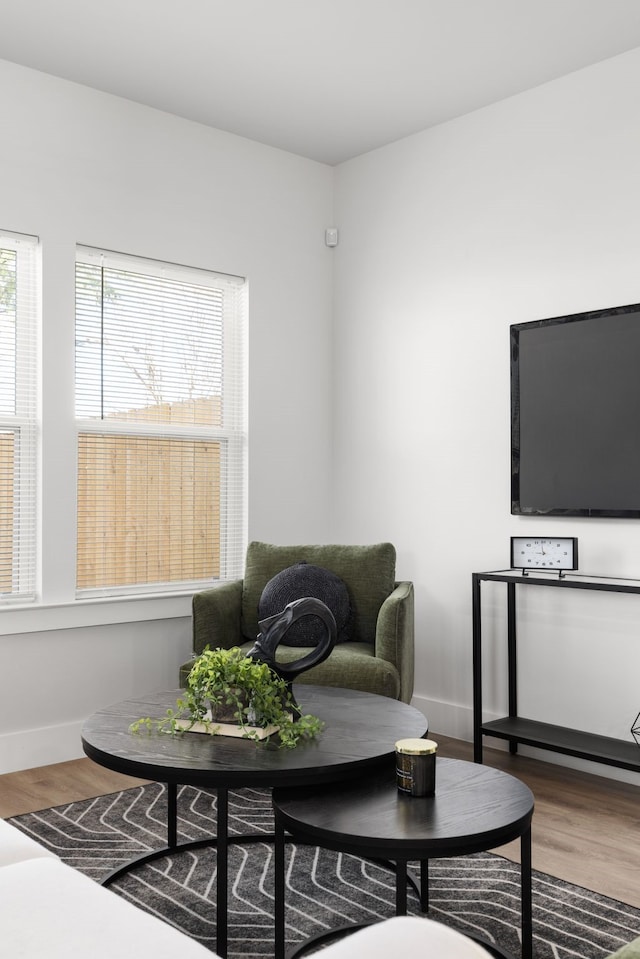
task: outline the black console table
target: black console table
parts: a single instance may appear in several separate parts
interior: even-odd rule
[[[473,696],[474,762],[482,763],[484,735],[508,740],[510,752],[515,753],[519,743],[621,768],[640,772],[640,748],[632,739],[628,741],[592,734],[584,731],[523,718],[518,715],[517,696],[517,661],[516,600],[517,588],[534,586],[567,589],[579,589],[640,594],[640,580],[589,576],[571,573],[562,576],[509,570],[472,573],[473,621]],[[482,631],[481,588],[482,582],[501,582],[507,585],[507,598],[508,716],[483,723],[482,684]]]

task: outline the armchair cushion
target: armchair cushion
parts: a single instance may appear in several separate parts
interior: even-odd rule
[[[329,658],[298,676],[295,682],[349,688],[374,693],[396,699],[403,698],[406,702],[411,698],[412,682],[412,674],[409,687],[401,687],[401,676],[407,671],[376,656],[373,645],[353,642],[345,642],[335,646]],[[287,663],[300,659],[312,651],[313,647],[286,647],[281,643],[277,650],[277,661]],[[192,659],[180,668],[180,686],[185,687],[190,669],[196,661]],[[253,641],[246,641],[239,647],[247,654],[253,645]]]
[[[268,581],[260,598],[258,612],[259,621],[278,614],[290,603],[305,597],[313,597],[323,602],[331,611],[336,621],[337,633],[337,643],[349,640],[350,606],[348,590],[343,580],[330,570],[303,561],[287,568],[278,573]],[[325,626],[318,616],[305,616],[293,623],[282,638],[282,645],[300,647],[315,647],[324,635]]]
[[[337,545],[313,545],[281,546],[255,541],[248,545],[242,596],[242,632],[246,639],[255,640],[259,631],[258,621],[260,597],[269,580],[285,568],[301,562],[305,562],[329,569],[343,580],[349,593],[352,615],[352,640],[374,644],[378,613],[386,597],[393,591],[395,583],[395,549],[391,542],[365,546]]]
[[[398,669],[394,665],[375,656],[373,646],[365,643],[346,642],[335,646],[328,659],[298,676],[295,682],[350,688],[398,699],[401,691]],[[291,662],[299,659],[312,651],[313,647],[285,647],[282,643],[278,648],[276,658],[280,662]],[[252,644],[247,642],[242,648],[248,652]]]

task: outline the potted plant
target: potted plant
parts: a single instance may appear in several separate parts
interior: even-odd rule
[[[178,734],[192,730],[198,723],[198,728],[212,734],[219,732],[222,723],[235,723],[247,739],[266,740],[276,733],[281,746],[291,748],[301,740],[315,737],[323,727],[321,720],[311,715],[301,715],[285,681],[276,675],[265,662],[259,662],[247,657],[238,646],[227,649],[207,647],[196,660],[189,674],[184,697],[177,700],[175,709],[168,709],[166,716],[158,720],[147,717],[138,720],[131,725],[131,732],[156,731]],[[265,738],[264,729],[274,730]]]

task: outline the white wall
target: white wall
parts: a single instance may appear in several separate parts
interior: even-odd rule
[[[176,665],[190,653],[188,599],[155,604],[61,606],[74,572],[59,560],[54,544],[73,534],[73,493],[64,482],[64,460],[74,457],[72,421],[73,251],[76,242],[247,275],[250,283],[250,537],[282,542],[394,540],[398,548],[398,575],[415,580],[417,601],[416,703],[425,709],[434,731],[471,736],[471,571],[507,566],[509,535],[538,529],[537,520],[509,516],[509,387],[508,328],[511,323],[640,300],[638,210],[640,52],[636,51],[344,164],[336,170],[0,61],[1,111],[0,228],[39,234],[45,251],[44,349],[56,362],[56,376],[45,380],[46,574],[48,607],[40,618],[0,613],[0,724],[0,772],[79,756],[81,720],[107,702],[175,683]],[[639,598],[534,591],[521,610],[522,706],[530,715],[624,737],[640,706]],[[634,521],[552,519],[542,530],[579,536],[583,572],[640,576],[640,525]],[[487,668],[488,711],[504,711],[502,597],[487,592],[486,639],[497,657]],[[341,244],[332,252],[323,246],[324,227],[336,220]]]
[[[43,351],[50,372],[45,375],[43,402],[44,431],[43,574],[45,609],[41,615],[0,612],[0,709],[0,773],[80,756],[79,730],[83,719],[103,704],[157,688],[177,685],[176,667],[190,652],[189,599],[155,604],[102,604],[73,609],[73,566],[59,546],[74,536],[74,492],[67,467],[76,460],[73,427],[73,315],[75,243],[248,276],[250,296],[249,537],[282,542],[322,541],[328,526],[331,435],[331,285],[333,253],[324,246],[324,229],[332,220],[332,169],[319,164],[1,61],[0,229],[39,235],[43,251]]]
[[[640,176],[640,50],[624,55],[345,163],[337,169],[335,208],[340,240],[335,263],[335,509],[340,538],[349,541],[394,540],[399,550],[398,574],[415,581],[417,602],[416,703],[425,708],[433,730],[471,738],[471,572],[509,566],[509,535],[536,532],[578,536],[582,572],[640,577],[640,521],[518,517],[510,516],[509,324],[640,301]],[[521,714],[631,740],[629,729],[640,708],[640,598],[535,589],[520,602]],[[492,656],[486,671],[488,713],[505,714],[503,587],[486,593],[485,633]]]

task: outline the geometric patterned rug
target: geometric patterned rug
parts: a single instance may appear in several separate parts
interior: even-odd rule
[[[97,881],[121,863],[166,844],[166,788],[161,784],[152,784],[12,818],[11,823],[55,852],[61,859]],[[303,845],[287,845],[286,933],[288,946],[346,923],[384,918],[395,914],[394,874],[384,867],[352,856]],[[520,867],[489,852],[471,856],[429,861],[429,915],[465,933],[478,934],[516,956],[520,956]],[[536,871],[533,875],[533,959],[602,959],[640,934],[640,910]],[[113,883],[111,890],[171,924],[215,951],[215,903],[216,857],[214,846],[174,854],[139,867]],[[229,959],[250,959],[273,956],[273,844],[267,841],[229,847]],[[215,791],[183,786],[178,788],[178,835],[181,842],[215,836]],[[270,790],[244,789],[229,793],[229,836],[247,833],[273,834]],[[409,893],[408,913],[420,915],[417,897]]]

